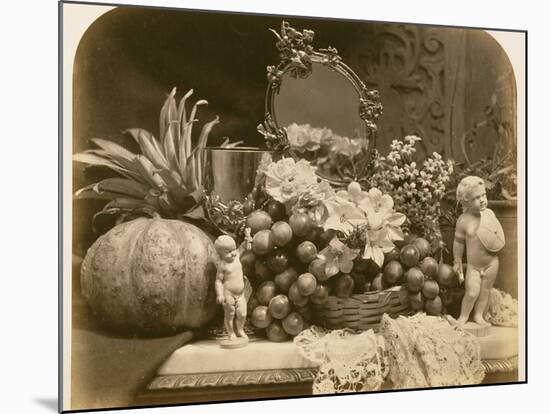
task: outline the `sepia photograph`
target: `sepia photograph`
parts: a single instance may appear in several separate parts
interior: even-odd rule
[[[67,1],[60,3],[60,53],[62,228],[60,375],[60,408],[62,412],[180,405],[526,383],[527,276],[526,253],[526,31],[506,28],[487,29],[414,23],[123,5],[102,5]]]

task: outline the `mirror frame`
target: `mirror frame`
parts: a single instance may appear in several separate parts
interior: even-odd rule
[[[358,95],[358,115],[365,122],[366,132],[366,147],[369,154],[376,144],[377,122],[383,110],[378,90],[369,90],[364,83],[351,68],[343,62],[336,48],[330,46],[325,49],[316,50],[313,46],[314,31],[305,29],[301,32],[291,27],[288,22],[282,21],[280,33],[273,29],[269,29],[277,38],[276,46],[281,60],[276,66],[267,66],[267,74],[268,84],[265,101],[266,110],[264,123],[258,126],[258,131],[263,135],[270,150],[276,151],[285,155],[294,156],[290,146],[285,128],[278,124],[275,112],[275,98],[280,91],[284,75],[288,74],[295,78],[307,78],[312,72],[314,63],[322,64],[345,77],[352,84]]]

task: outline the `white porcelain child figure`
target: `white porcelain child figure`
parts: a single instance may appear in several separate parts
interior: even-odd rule
[[[465,282],[465,295],[462,301],[460,315],[457,321],[460,325],[464,325],[468,320],[473,309],[472,320],[480,326],[490,326],[483,316],[487,308],[491,290],[496,279],[499,265],[499,260],[497,253],[504,247],[505,241],[503,229],[492,210],[487,207],[487,200],[484,182],[481,178],[474,176],[468,176],[461,180],[457,188],[457,199],[463,207],[463,212],[457,220],[453,248],[454,268],[458,275],[460,283]],[[465,279],[463,269],[462,260],[464,252],[464,245],[466,245],[467,266]]]
[[[244,326],[247,313],[247,305],[245,295],[245,278],[240,260],[240,255],[245,247],[249,248],[251,238],[249,229],[246,230],[246,241],[238,250],[235,241],[229,236],[223,235],[217,238],[215,242],[215,247],[219,257],[215,286],[217,298],[217,303],[223,305],[224,313],[224,325],[229,341],[234,341],[239,337],[246,342],[248,337],[244,331]]]

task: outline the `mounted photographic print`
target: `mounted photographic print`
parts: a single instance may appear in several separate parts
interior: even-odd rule
[[[63,263],[61,274],[61,403],[64,411],[203,403],[526,382],[526,307],[525,52],[526,32],[368,21],[62,2],[61,7],[61,176],[63,187]]]

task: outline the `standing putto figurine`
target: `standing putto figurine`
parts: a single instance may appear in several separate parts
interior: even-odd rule
[[[473,309],[472,320],[479,325],[486,327],[491,325],[483,318],[488,306],[490,293],[497,276],[499,265],[499,259],[497,253],[505,246],[505,239],[502,227],[492,210],[486,207],[488,203],[483,179],[475,176],[467,176],[461,180],[457,188],[456,198],[463,208],[463,212],[457,220],[453,247],[454,269],[458,275],[460,283],[465,282],[465,293],[461,306],[461,312],[457,321],[459,325],[464,325],[468,320]],[[466,245],[467,267],[465,277],[463,270],[462,260],[464,252],[464,245]]]
[[[248,337],[244,330],[247,312],[247,302],[245,296],[245,278],[240,260],[240,255],[244,249],[250,250],[251,238],[250,233],[250,229],[245,229],[245,241],[238,250],[234,239],[227,235],[223,235],[217,238],[214,245],[219,257],[215,286],[217,302],[223,306],[224,312],[224,326],[228,339],[222,342],[221,346],[227,348],[235,348],[245,346],[248,342]]]

